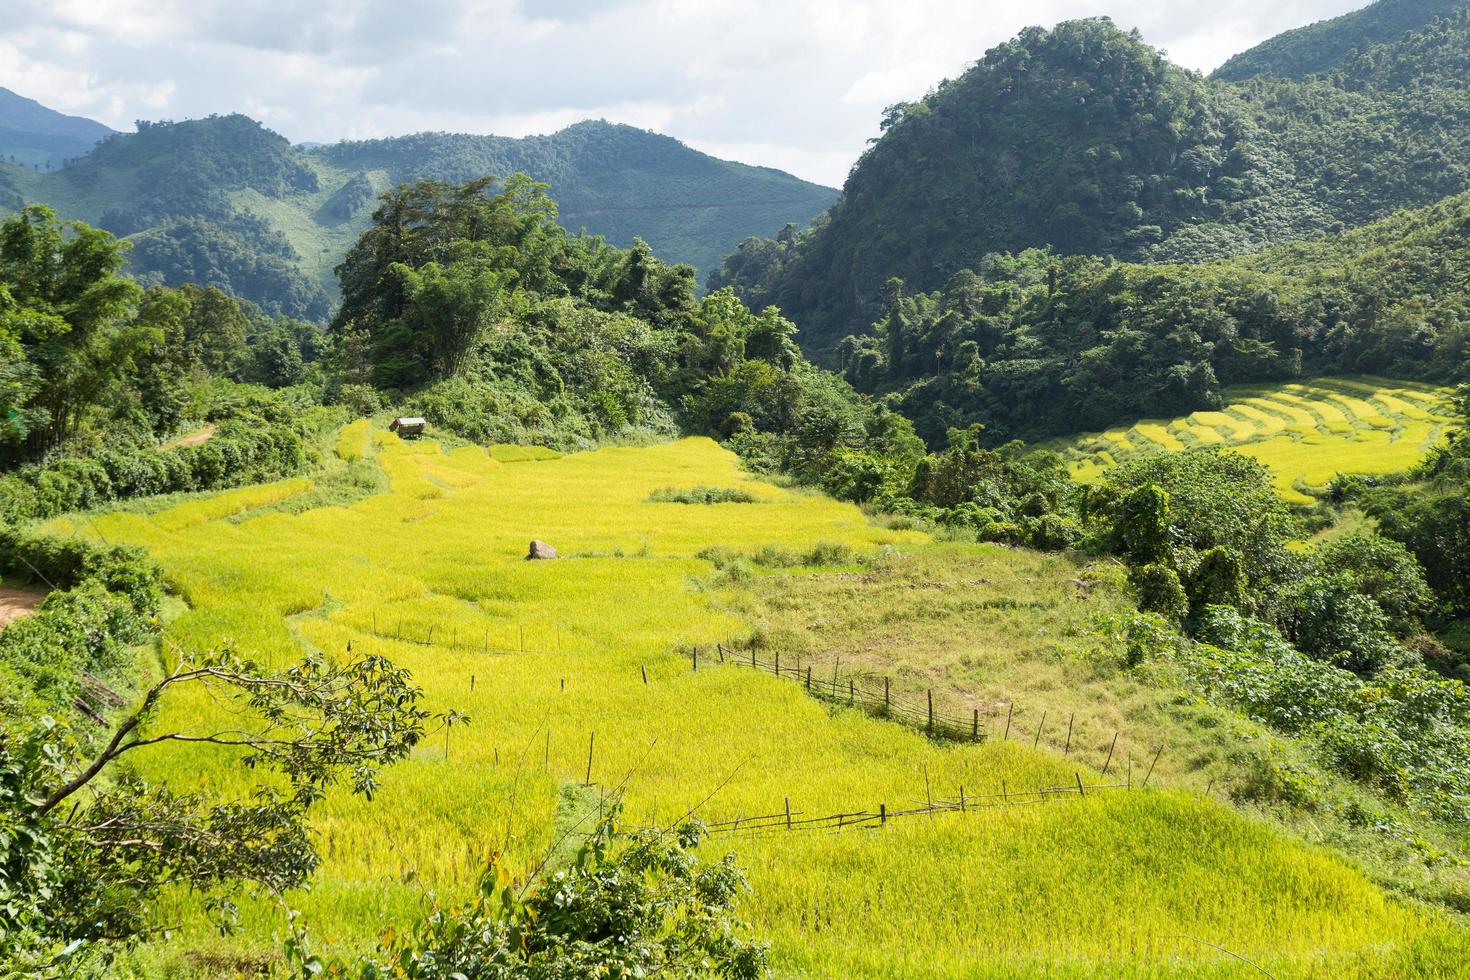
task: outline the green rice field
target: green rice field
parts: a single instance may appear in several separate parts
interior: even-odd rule
[[[590,776],[593,794],[624,786],[628,821],[667,823],[694,809],[711,822],[792,809],[810,815],[910,805],[930,794],[1104,783],[1099,751],[1082,756],[1015,739],[956,743],[809,698],[798,683],[707,658],[695,671],[687,648],[750,639],[751,574],[719,570],[707,550],[808,552],[826,544],[823,572],[860,584],[865,571],[894,559],[975,549],[976,561],[1022,561],[1040,590],[1069,595],[1077,570],[1059,558],[1031,560],[991,545],[936,544],[920,532],[876,526],[857,507],[753,479],[731,454],[706,439],[561,456],[400,441],[363,420],[341,432],[338,456],[382,467],[390,488],[344,505],[289,507],[313,493],[312,480],[294,480],[202,497],[153,513],[123,512],[52,522],[51,529],[147,546],[187,606],[167,627],[161,656],[233,643],[261,659],[288,660],[307,650],[380,652],[411,669],[431,709],[465,711],[472,723],[421,743],[410,759],[386,771],[375,801],[331,794],[314,819],[323,864],[313,889],[289,897],[329,952],[359,950],[417,913],[426,889],[447,897],[469,890],[492,851],[527,872],[549,848],[560,793]],[[1438,913],[1401,904],[1328,850],[1305,844],[1161,774],[1152,784],[1034,805],[916,817],[858,831],[710,840],[707,858],[732,850],[751,877],[743,909],[781,977],[1252,977],[1455,977],[1470,971],[1465,933]],[[1425,444],[1438,429],[1435,395],[1413,387],[1336,382],[1250,398],[1256,417],[1231,408],[1211,431],[1254,424],[1299,425],[1283,405],[1326,423],[1316,392],[1356,420],[1359,400],[1399,424],[1361,430]],[[280,910],[267,902],[246,904],[242,931],[224,939],[211,932],[187,893],[170,899],[179,930],[142,954],[161,970],[228,976],[278,950]],[[252,776],[219,751],[174,744],[137,757],[144,777],[244,794]],[[981,608],[1013,609],[1003,630],[1033,648],[1065,650],[1083,606],[1027,618],[1024,607],[1000,603],[1009,584],[978,577],[957,593]],[[203,695],[173,700],[164,722],[185,726],[241,722]],[[722,487],[743,490],[754,502],[692,505],[649,500],[656,489]],[[555,545],[559,561],[524,561],[531,538]],[[1183,444],[1196,422],[1163,427]]]
[[[1232,387],[1225,391],[1226,404],[1221,411],[1201,411],[1175,420],[1148,420],[1055,444],[1070,458],[1073,477],[1085,482],[1094,480],[1123,455],[1134,452],[1221,446],[1252,456],[1272,470],[1281,496],[1294,503],[1311,503],[1313,494],[1338,474],[1379,474],[1406,470],[1443,438],[1449,418],[1443,402],[1449,390],[1424,384],[1364,376],[1319,379],[1298,383]]]

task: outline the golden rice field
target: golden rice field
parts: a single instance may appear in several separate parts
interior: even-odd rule
[[[470,887],[487,853],[500,849],[526,869],[548,848],[559,787],[584,779],[593,736],[592,782],[625,785],[629,820],[670,822],[697,805],[709,821],[792,809],[809,815],[909,804],[933,787],[991,791],[1103,778],[1076,761],[1017,741],[938,745],[912,730],[810,700],[795,683],[743,668],[691,664],[676,648],[742,636],[742,584],[697,556],[705,548],[805,550],[826,541],[881,557],[884,548],[921,555],[934,546],[921,533],[877,528],[855,507],[751,479],[729,453],[705,439],[556,457],[404,442],[359,421],[343,430],[337,452],[377,459],[392,489],[345,506],[282,509],[281,498],[310,491],[302,480],[207,496],[154,514],[114,513],[52,527],[148,546],[188,606],[167,628],[165,651],[233,643],[264,658],[294,658],[306,649],[378,651],[411,668],[433,708],[466,711],[473,724],[423,743],[409,760],[387,771],[373,803],[333,794],[314,820],[324,863],[312,890],[292,897],[319,939],[338,952],[369,945],[385,925],[412,917],[426,887],[446,896]],[[893,821],[883,830],[710,842],[711,857],[733,848],[755,887],[744,908],[782,977],[1260,976],[1240,955],[1281,977],[1463,977],[1470,966],[1464,934],[1437,914],[1397,904],[1346,863],[1165,780],[1162,787],[1029,807]],[[218,939],[180,894],[174,911],[184,925],[157,955],[188,972],[269,952],[281,921],[273,907],[248,904],[243,932]],[[147,778],[244,791],[250,776],[216,751],[171,746],[139,760]],[[649,501],[656,488],[740,487],[757,502],[692,505]],[[205,696],[173,702],[161,723],[204,726],[235,717]],[[530,538],[552,542],[562,560],[522,561]]]
[[[1442,438],[1450,419],[1443,402],[1449,390],[1430,385],[1366,376],[1316,379],[1309,382],[1227,388],[1225,407],[1220,411],[1201,411],[1175,420],[1148,420],[1067,441],[1059,445],[1070,459],[1074,477],[1085,482],[1094,480],[1122,455],[1135,452],[1224,445],[1255,458],[1273,471],[1281,496],[1294,503],[1311,503],[1311,491],[1324,487],[1337,474],[1381,474],[1409,468]]]

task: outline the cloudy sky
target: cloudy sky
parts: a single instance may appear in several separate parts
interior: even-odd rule
[[[1107,14],[1191,68],[1207,72],[1231,54],[1280,31],[1362,6],[1367,0],[953,0],[320,0],[305,3],[265,0],[0,0],[0,84],[55,108],[129,131],[135,119],[179,119],[239,110],[295,141],[329,141],[435,130],[518,135],[549,132],[582,118],[599,117],[665,132],[718,156],[784,168],[806,178],[838,186],[888,103],[917,97],[1026,25]]]

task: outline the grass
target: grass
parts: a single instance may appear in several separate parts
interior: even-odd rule
[[[1305,504],[1337,474],[1380,474],[1408,469],[1441,438],[1449,418],[1442,407],[1446,389],[1373,377],[1317,379],[1307,383],[1270,386],[1241,386],[1225,390],[1226,407],[1220,412],[1197,412],[1175,421],[1145,420],[1128,429],[1115,429],[1098,436],[1084,436],[1056,444],[1070,458],[1073,477],[1084,482],[1096,481],[1117,456],[1129,451],[1176,450],[1184,446],[1226,446],[1256,458],[1274,472],[1279,493],[1290,502]],[[1097,448],[1105,443],[1114,447],[1106,453]]]
[[[713,487],[700,486],[686,489],[670,487],[661,488],[650,494],[648,500],[655,503],[668,503],[710,505],[724,503],[755,503],[759,499],[747,490],[728,487]]]
[[[669,822],[697,805],[711,821],[792,808],[810,815],[906,804],[932,787],[983,791],[1100,780],[1098,746],[1116,690],[1088,680],[1110,654],[1092,638],[1094,617],[1119,605],[1111,571],[990,545],[943,544],[870,524],[855,507],[751,479],[728,453],[706,440],[570,455],[521,467],[469,446],[446,453],[430,439],[406,444],[359,423],[337,441],[342,455],[386,473],[385,491],[296,512],[277,505],[316,491],[275,485],[226,493],[156,513],[113,512],[67,526],[150,548],[189,607],[168,625],[165,648],[206,648],[229,640],[263,659],[296,658],[303,649],[379,651],[410,668],[432,707],[468,712],[473,724],[431,739],[386,774],[374,803],[331,794],[313,824],[325,860],[313,890],[291,897],[330,949],[357,949],[415,912],[425,887],[449,894],[471,887],[487,853],[498,849],[526,869],[550,846],[564,787],[584,780],[594,730],[593,783],[626,783],[629,820]],[[1201,796],[1184,746],[1145,792],[1119,792],[1044,806],[896,821],[882,831],[711,843],[711,857],[733,848],[755,885],[743,911],[771,942],[778,976],[1251,976],[1251,968],[1204,943],[1226,946],[1285,976],[1390,976],[1411,960],[1421,976],[1451,976],[1466,963],[1462,936],[1440,915],[1399,904],[1343,861]],[[1022,696],[1028,726],[1037,706],[1081,716],[1072,757],[1018,740],[939,744],[913,730],[813,701],[793,682],[725,665],[694,670],[679,649],[736,638],[818,652],[845,641],[843,660],[984,703]],[[226,940],[211,934],[183,894],[169,913],[183,923],[170,945],[149,949],[153,962],[192,971],[269,956],[280,919],[270,907],[248,902],[243,932]],[[250,777],[219,753],[179,746],[138,758],[144,777],[244,792]],[[648,498],[667,486],[731,487],[760,498],[759,507],[671,507]],[[1153,741],[1148,712],[1205,711],[1137,692],[1139,754]],[[220,719],[221,706],[203,697],[175,701],[159,724]],[[531,537],[578,558],[523,562]]]

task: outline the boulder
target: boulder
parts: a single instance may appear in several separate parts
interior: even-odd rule
[[[538,540],[534,540],[530,543],[528,555],[525,560],[544,560],[557,559],[558,555],[556,549],[550,545]]]

